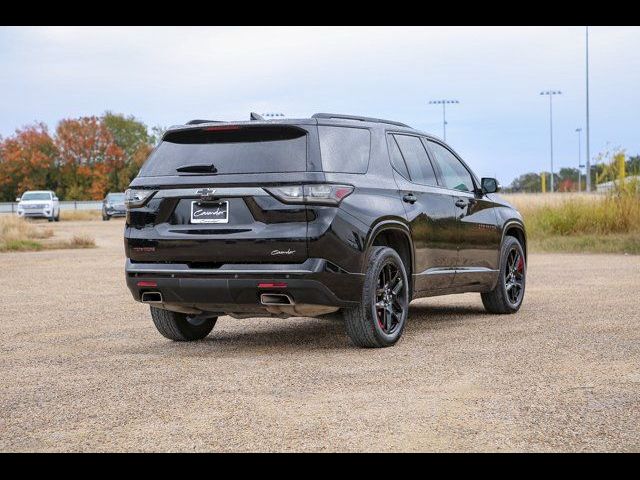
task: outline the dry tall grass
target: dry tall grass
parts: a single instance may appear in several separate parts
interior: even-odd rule
[[[53,237],[53,229],[47,228],[29,223],[23,219],[12,215],[4,215],[0,217],[0,251],[13,250],[38,250],[42,248],[41,242],[36,241],[48,238]]]
[[[95,246],[94,238],[84,235],[77,235],[69,240],[56,240],[52,238],[54,235],[54,230],[41,224],[31,222],[13,215],[0,215],[0,252],[9,251],[34,251],[45,249],[82,248],[89,248]]]
[[[520,211],[525,219],[528,235],[534,245],[546,250],[607,252],[640,253],[640,196],[632,192],[618,192],[608,195],[586,194],[519,194],[505,195],[506,199],[515,205]]]
[[[101,210],[60,210],[60,217],[61,221],[73,221],[96,220],[101,220]]]

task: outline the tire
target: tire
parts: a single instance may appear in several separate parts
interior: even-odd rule
[[[347,335],[355,346],[367,348],[376,348],[392,346],[399,340],[403,332],[407,319],[409,303],[409,286],[405,267],[399,255],[393,249],[386,247],[372,247],[369,252],[362,295],[362,301],[360,306],[344,309],[343,313]],[[390,300],[384,295],[384,278],[392,277],[388,284],[392,288],[388,289],[389,294],[397,288],[399,292]],[[398,278],[402,283],[398,289]],[[383,274],[383,269],[388,268]],[[394,313],[389,312],[389,307]],[[381,304],[387,305],[382,308]]]
[[[103,213],[102,216],[102,220],[105,221],[109,221],[110,219],[111,218],[107,215]]]
[[[55,222],[59,222],[60,220],[60,213],[58,210],[58,214],[55,216],[54,220]]]
[[[47,217],[48,222],[52,222],[55,220],[55,216],[54,218],[53,213],[51,217]]]
[[[178,341],[193,341],[205,338],[213,329],[217,320],[217,316],[203,320],[199,324],[195,325],[189,322],[186,314],[179,313],[151,306],[150,309],[152,318],[155,326],[161,335],[171,340]]]
[[[516,312],[520,309],[524,297],[526,282],[526,263],[523,249],[520,243],[515,237],[506,236],[501,249],[499,277],[495,288],[489,292],[481,293],[482,302],[486,310],[491,313],[500,314],[511,314]],[[515,270],[510,268],[511,258],[512,253],[520,256],[516,261]],[[513,278],[513,282],[509,281]]]

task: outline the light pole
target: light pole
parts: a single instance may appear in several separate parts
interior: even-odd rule
[[[586,39],[585,37],[586,43],[586,158],[586,191],[591,193],[591,168],[590,145],[590,134],[589,111],[589,27],[586,25]]]
[[[562,91],[548,90],[546,91],[542,91],[539,95],[545,95],[549,96],[550,118],[550,149],[551,167],[550,188],[550,192],[554,193],[554,177],[553,154],[553,134],[552,111],[552,99],[554,95],[558,95],[562,94]]]
[[[456,100],[450,100],[444,99],[442,100],[435,100],[429,101],[429,104],[442,104],[443,118],[443,140],[447,141],[446,140],[446,124],[447,126],[446,117],[446,104],[457,104],[460,102]]]
[[[582,191],[581,190],[581,169],[583,165],[581,165],[581,136],[582,128],[579,127],[574,131],[578,133],[578,192]]]

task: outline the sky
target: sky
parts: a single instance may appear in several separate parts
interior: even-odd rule
[[[52,132],[61,118],[97,115],[107,111],[132,115],[150,126],[180,124],[194,118],[247,121],[250,112],[280,112],[291,118],[307,117],[317,112],[345,113],[396,120],[442,137],[442,107],[428,104],[429,100],[454,99],[461,103],[447,107],[447,142],[467,161],[479,176],[496,176],[505,186],[522,172],[550,170],[549,99],[539,93],[553,88],[563,93],[553,98],[554,168],[578,165],[578,127],[583,128],[583,164],[585,119],[585,27],[567,27],[191,27],[0,27],[0,136],[7,137],[19,128],[37,121],[45,122]],[[631,155],[640,154],[640,27],[593,27],[589,29],[591,157],[610,148],[622,147]]]

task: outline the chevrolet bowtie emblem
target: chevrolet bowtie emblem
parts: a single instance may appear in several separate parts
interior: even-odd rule
[[[203,188],[196,191],[196,194],[200,195],[201,198],[204,199],[212,198],[216,190],[214,189],[207,188]]]

